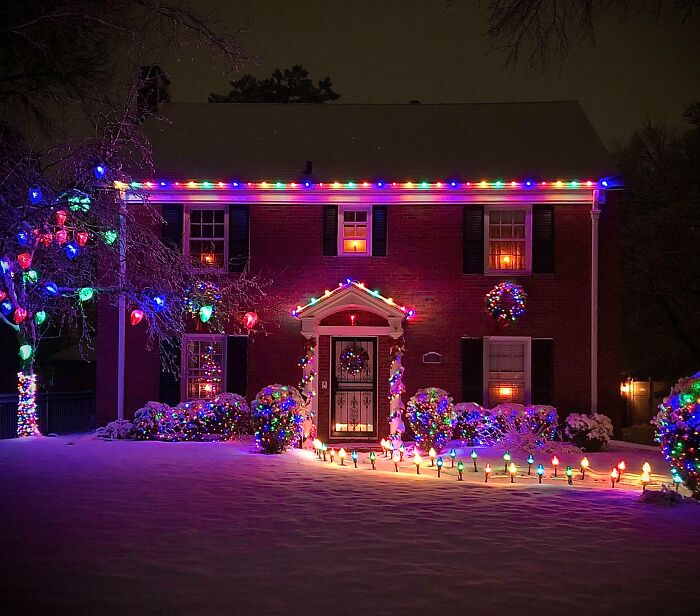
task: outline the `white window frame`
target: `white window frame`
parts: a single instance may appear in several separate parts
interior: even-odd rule
[[[226,392],[227,382],[227,336],[224,334],[184,334],[181,343],[180,388],[180,397],[182,401],[190,401],[188,390],[188,352],[189,342],[195,341],[204,342],[220,342],[222,351],[221,353],[222,361],[222,377],[221,392]]]
[[[193,269],[204,272],[208,271],[219,272],[224,272],[228,271],[229,254],[229,209],[227,204],[205,203],[207,204],[186,204],[184,210],[183,233],[183,253],[186,258],[190,258],[190,242],[191,238],[190,233],[191,226],[190,221],[190,215],[193,210],[222,210],[224,213],[224,239],[223,237],[224,250],[223,267],[219,268],[192,265]]]
[[[489,398],[490,348],[492,344],[496,345],[500,343],[505,344],[524,343],[524,367],[525,389],[524,393],[523,404],[530,404],[532,397],[531,368],[531,344],[532,338],[523,336],[492,336],[484,338],[483,349],[483,379],[482,383],[484,404],[488,409],[493,406]]]
[[[484,274],[488,276],[506,276],[529,275],[532,273],[532,204],[505,204],[485,205],[484,208]],[[489,262],[489,242],[490,212],[497,210],[505,211],[520,210],[525,210],[525,269],[514,270],[496,269],[490,267]]]
[[[372,252],[372,205],[354,204],[347,204],[338,206],[338,225],[337,250],[338,256],[351,257],[364,257],[371,256]],[[367,221],[366,252],[344,252],[344,213],[348,211],[363,211],[367,213]]]

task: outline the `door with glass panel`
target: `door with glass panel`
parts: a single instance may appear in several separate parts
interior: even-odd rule
[[[375,338],[347,338],[333,337],[331,343],[331,372],[332,376],[331,403],[331,436],[336,437],[361,438],[377,437],[377,351]]]

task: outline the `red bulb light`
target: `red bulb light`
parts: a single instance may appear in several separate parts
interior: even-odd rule
[[[141,309],[136,309],[131,312],[130,318],[130,322],[132,326],[138,325],[142,320],[144,317],[144,313]]]

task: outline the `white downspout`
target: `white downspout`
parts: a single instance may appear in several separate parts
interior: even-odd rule
[[[599,189],[594,189],[591,213],[591,393],[590,410],[592,413],[597,412],[598,408],[598,297],[599,251],[599,224],[600,210],[599,205],[601,196]]]
[[[125,328],[126,308],[125,297],[121,289],[125,288],[126,264],[126,221],[122,210],[125,206],[124,195],[120,193],[120,211],[119,244],[119,279],[120,291],[118,309],[118,348],[117,371],[117,419],[121,420],[124,419],[125,364]]]

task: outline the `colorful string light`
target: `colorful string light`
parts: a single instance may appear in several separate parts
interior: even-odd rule
[[[17,433],[18,437],[23,437],[40,435],[38,424],[36,404],[36,378],[35,374],[22,371],[18,373],[18,416]]]
[[[478,190],[488,189],[505,190],[519,189],[524,190],[546,189],[551,190],[589,190],[595,188],[607,188],[616,184],[610,179],[590,180],[555,180],[513,179],[509,181],[499,180],[459,181],[454,179],[446,181],[388,181],[384,180],[370,181],[332,181],[328,182],[296,181],[248,181],[232,180],[222,181],[194,180],[159,181],[151,180],[124,182],[115,180],[114,187],[118,190],[146,191],[169,190],[173,189],[182,190],[255,190],[274,191],[285,190],[302,191],[311,189],[337,191],[358,191],[371,189],[413,191],[437,190],[446,191],[459,189]]]

